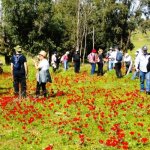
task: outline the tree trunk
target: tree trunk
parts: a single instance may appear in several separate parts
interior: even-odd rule
[[[5,63],[6,65],[10,65],[11,61],[11,59],[10,61],[11,56],[6,54],[4,55],[5,57]]]
[[[85,62],[85,58],[87,46],[87,26],[86,24],[85,31],[85,35],[84,42],[84,46],[83,59],[83,65]]]
[[[129,31],[129,33],[125,47],[125,51],[127,51],[129,44],[131,36],[132,31]]]
[[[95,30],[93,25],[93,50],[95,46]]]
[[[76,49],[80,50],[79,49],[79,32],[80,18],[80,0],[78,0],[78,5],[77,18],[77,29],[76,34],[77,38],[76,36],[77,39],[77,42]]]

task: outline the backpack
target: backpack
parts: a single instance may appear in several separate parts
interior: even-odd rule
[[[122,61],[123,58],[123,54],[119,51],[118,50],[116,57],[117,62],[118,61]]]
[[[95,61],[95,54],[94,56],[91,52],[88,56],[88,60],[91,64],[92,63]]]
[[[14,70],[21,70],[22,65],[20,61],[19,61],[22,56],[23,55],[16,56],[18,55],[15,55],[13,56],[14,62],[13,64]]]

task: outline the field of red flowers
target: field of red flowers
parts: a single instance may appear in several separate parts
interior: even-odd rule
[[[28,90],[28,95],[27,99],[22,100],[13,96],[12,82],[10,72],[6,72],[0,76],[0,145],[0,149],[3,150],[76,150],[113,150],[117,149],[130,150],[149,150],[150,144],[150,96],[147,96],[143,93],[139,93],[139,80],[130,80],[131,76],[121,79],[117,79],[113,71],[105,74],[104,77],[90,76],[87,68],[83,68],[80,74],[74,74],[72,69],[67,72],[63,72],[52,74],[53,82],[54,83],[46,85],[49,92],[49,97],[46,99],[42,97],[36,99],[34,96],[36,82],[34,78],[35,74],[34,69],[30,69],[29,79],[27,80]],[[54,94],[51,93],[53,89]]]

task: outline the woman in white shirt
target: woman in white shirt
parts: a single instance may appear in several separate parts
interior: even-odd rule
[[[36,62],[35,64],[35,68],[38,70],[37,75],[37,79],[36,94],[37,98],[40,94],[40,89],[42,86],[42,89],[44,97],[46,97],[47,93],[46,95],[46,83],[48,82],[52,82],[51,77],[49,71],[49,63],[47,59],[46,60],[46,55],[47,55],[45,51],[41,51],[38,56],[39,60],[40,60],[38,64]]]

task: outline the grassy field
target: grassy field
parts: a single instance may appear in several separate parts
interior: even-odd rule
[[[72,67],[65,73],[62,68],[55,74],[51,72],[53,83],[47,83],[47,89],[49,93],[48,98],[35,98],[35,91],[36,83],[35,76],[36,72],[30,60],[29,67],[29,76],[27,80],[27,89],[28,97],[25,99],[19,99],[13,96],[12,79],[10,73],[10,66],[3,66],[5,73],[0,76],[0,150],[114,150],[119,149],[128,150],[149,150],[150,144],[150,124],[149,120],[150,116],[150,96],[148,96],[144,93],[139,93],[139,79],[131,80],[132,74],[125,76],[121,79],[117,79],[114,71],[106,72],[103,77],[91,76],[90,73],[90,65],[88,64],[81,67],[81,73],[75,74]],[[135,50],[145,44],[150,44],[143,41],[140,43],[137,38],[138,34],[136,34],[136,37],[133,37],[136,46]],[[148,38],[143,35],[146,40]],[[124,68],[121,69],[124,73]]]

